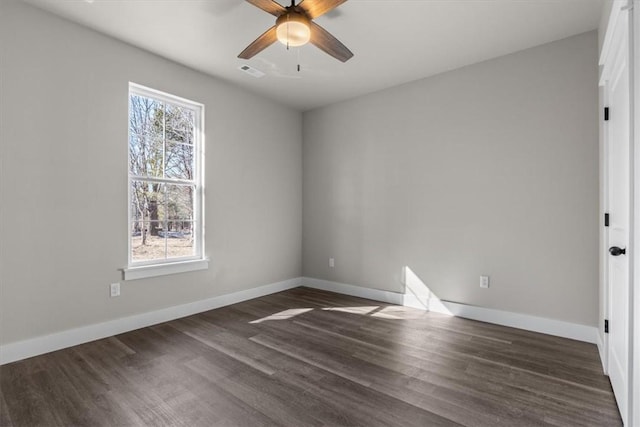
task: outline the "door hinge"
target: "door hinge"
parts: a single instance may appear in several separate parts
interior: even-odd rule
[[[609,107],[605,107],[604,110],[604,120],[607,121],[609,120]]]
[[[605,319],[604,322],[604,332],[608,334],[609,332],[609,323],[608,319]]]
[[[609,227],[609,213],[605,213],[604,216],[604,225],[605,227]]]

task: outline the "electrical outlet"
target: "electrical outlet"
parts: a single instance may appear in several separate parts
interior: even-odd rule
[[[335,266],[335,262],[334,258],[329,258],[329,266],[330,268],[334,268]]]
[[[480,276],[480,288],[489,288],[489,276]]]
[[[110,286],[110,296],[112,297],[116,297],[120,296],[120,283],[112,283]]]

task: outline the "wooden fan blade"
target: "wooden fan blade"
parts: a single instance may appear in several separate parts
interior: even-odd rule
[[[310,19],[314,19],[318,17],[323,15],[339,6],[348,0],[303,0],[296,6],[302,9],[307,15]]]
[[[273,26],[264,33],[253,42],[238,55],[238,58],[245,59],[249,59],[266,48],[272,44],[277,41],[276,26]]]
[[[246,1],[259,8],[277,17],[281,15],[286,12],[286,9],[280,4],[273,0],[246,0]]]
[[[352,52],[336,38],[323,28],[313,22],[310,22],[311,34],[310,42],[322,50],[326,53],[343,62],[345,62],[354,56]]]

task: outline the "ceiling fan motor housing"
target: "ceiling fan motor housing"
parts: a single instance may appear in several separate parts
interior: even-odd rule
[[[353,57],[353,53],[343,44],[331,34],[313,21],[347,1],[348,0],[300,0],[296,5],[295,0],[291,0],[291,6],[286,7],[274,0],[246,0],[247,2],[276,17],[276,24],[267,30],[242,51],[237,57],[248,60],[278,40],[287,47],[301,46],[309,42],[324,52],[344,63]]]

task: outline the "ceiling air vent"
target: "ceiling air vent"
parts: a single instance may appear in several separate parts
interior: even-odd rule
[[[247,65],[243,65],[239,67],[240,70],[254,77],[259,78],[264,76],[266,74],[261,71]]]

